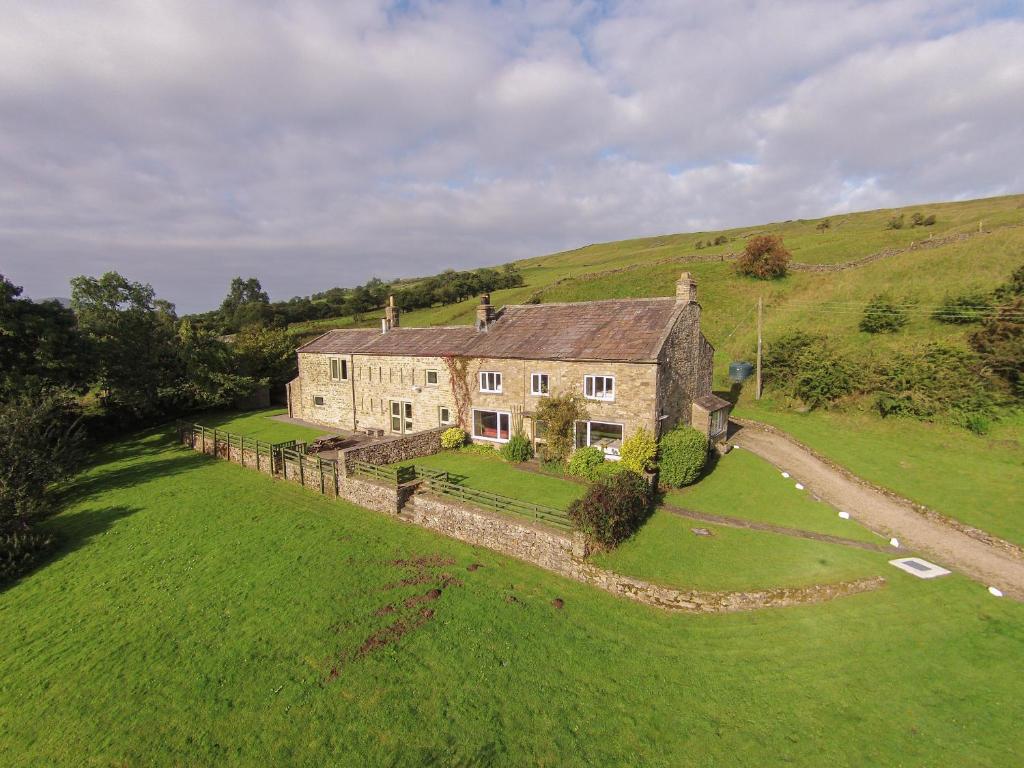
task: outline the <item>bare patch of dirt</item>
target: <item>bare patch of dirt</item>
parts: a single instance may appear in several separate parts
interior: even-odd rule
[[[510,594],[505,596],[505,602],[511,604],[515,604],[521,602],[515,596]]]
[[[560,610],[564,608],[564,601],[560,598],[555,598],[551,603],[553,607]]]
[[[466,570],[471,572],[479,569],[483,567],[483,565],[479,563],[473,563],[468,566]]]

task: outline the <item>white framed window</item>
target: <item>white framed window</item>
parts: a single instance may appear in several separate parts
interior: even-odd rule
[[[615,397],[615,377],[610,375],[585,375],[584,380],[584,394],[586,399],[609,401],[614,401]]]
[[[412,403],[407,401],[390,401],[391,431],[397,433],[409,433],[413,431],[412,408]]]
[[[618,461],[623,439],[623,424],[588,421],[577,421],[575,427],[577,448],[592,446],[600,448],[609,459]]]
[[[531,373],[531,395],[536,396],[546,396],[550,393],[549,386],[549,376],[545,373]]]
[[[425,382],[427,386],[438,386],[439,374],[438,370],[431,369],[426,371]]]
[[[480,391],[488,393],[502,393],[502,374],[499,372],[491,372],[481,371],[479,375]]]
[[[451,409],[447,406],[439,406],[439,421],[440,425],[448,425],[453,423],[451,413]]]
[[[343,381],[348,379],[348,361],[341,358],[330,358],[330,378],[334,381]]]
[[[716,437],[726,433],[728,426],[728,419],[729,411],[726,407],[711,413],[710,433],[709,437]]]
[[[325,400],[323,396],[313,396],[313,402],[315,406],[325,406]]]
[[[510,413],[506,412],[479,410],[473,409],[473,437],[480,439],[498,442],[507,442],[510,436]]]

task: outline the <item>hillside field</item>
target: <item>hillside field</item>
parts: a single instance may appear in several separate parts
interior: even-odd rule
[[[723,588],[810,576],[818,579],[881,574],[888,582],[878,591],[816,605],[711,616],[674,614],[625,601],[524,564],[181,448],[168,430],[145,433],[112,445],[66,491],[70,506],[48,524],[62,543],[52,560],[0,592],[0,750],[5,765],[167,765],[756,766],[768,755],[791,766],[1010,765],[1016,760],[1024,683],[1018,671],[1024,637],[1024,605],[994,598],[958,574],[927,583],[897,571],[881,555],[747,531],[720,530],[714,538],[696,538],[678,519],[656,518],[650,524],[656,550],[677,543],[663,563],[637,559],[637,546],[621,552],[619,565],[649,569],[651,577]],[[233,432],[261,430],[267,439],[312,437],[314,433],[256,416],[218,421]],[[688,491],[695,505],[715,509],[729,492],[718,483]],[[792,495],[772,497],[790,522],[815,511]],[[720,469],[738,483],[761,477],[738,457]]]

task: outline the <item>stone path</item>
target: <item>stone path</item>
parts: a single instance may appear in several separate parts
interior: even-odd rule
[[[917,509],[912,502],[881,491],[850,473],[837,469],[780,431],[752,422],[746,421],[742,424],[732,423],[740,429],[729,439],[731,443],[758,455],[790,474],[794,480],[834,507],[847,511],[855,518],[874,530],[899,539],[902,548],[918,551],[938,563],[959,571],[986,586],[996,586],[1008,596],[1024,601],[1024,560],[993,544],[982,541],[945,523],[930,518]]]

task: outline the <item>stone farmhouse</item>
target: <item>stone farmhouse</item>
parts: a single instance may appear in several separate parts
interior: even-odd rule
[[[730,403],[711,393],[713,348],[701,332],[695,279],[686,271],[678,281],[676,297],[507,306],[497,310],[485,294],[478,307],[475,326],[403,328],[392,296],[380,329],[341,329],[329,331],[298,349],[298,375],[288,386],[289,415],[311,422],[379,436],[408,434],[460,424],[475,442],[497,445],[520,429],[538,443],[544,440],[544,425],[532,417],[537,403],[549,395],[574,390],[585,397],[589,419],[576,424],[576,446],[598,445],[610,459],[617,459],[623,440],[642,427],[657,436],[681,423],[694,425],[715,442],[724,440]]]

